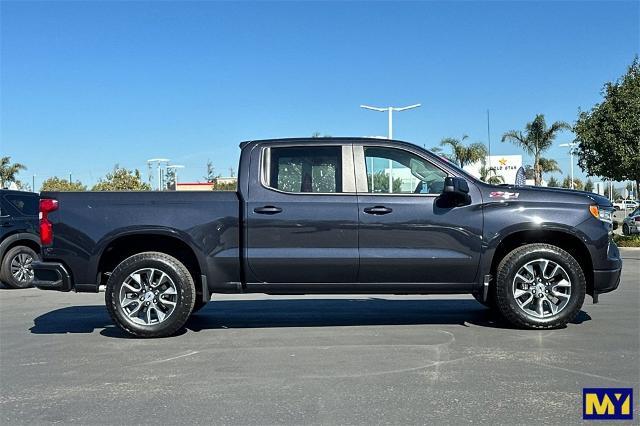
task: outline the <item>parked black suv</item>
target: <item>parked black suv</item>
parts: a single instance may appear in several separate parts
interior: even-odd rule
[[[36,193],[8,190],[0,190],[0,280],[6,285],[13,288],[25,288],[30,286],[34,276],[31,262],[38,259],[40,250],[38,231],[38,211],[39,197]]]

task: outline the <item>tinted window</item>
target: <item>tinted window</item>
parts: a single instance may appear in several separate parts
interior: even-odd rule
[[[39,209],[38,202],[38,197],[33,196],[13,195],[6,195],[5,200],[20,213],[27,215],[33,216],[38,214]]]
[[[341,147],[278,147],[270,149],[270,169],[269,186],[282,191],[308,193],[331,193],[342,192],[341,159]]]
[[[422,158],[405,150],[391,148],[365,147],[365,160],[367,173],[368,193],[428,194],[440,194],[444,187],[444,179],[448,174]]]

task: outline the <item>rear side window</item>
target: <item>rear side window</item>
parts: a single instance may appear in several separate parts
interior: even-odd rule
[[[300,193],[342,193],[342,186],[341,147],[328,146],[326,147],[273,147],[269,149],[269,171],[267,182],[269,187],[285,192]]]
[[[12,195],[6,195],[5,200],[16,210],[20,213],[24,215],[33,216],[38,214],[38,198],[34,196]]]

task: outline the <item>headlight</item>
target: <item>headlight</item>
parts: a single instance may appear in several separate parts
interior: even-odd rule
[[[596,205],[592,205],[590,206],[589,207],[590,213],[596,218],[600,220],[608,223],[612,223],[613,221],[613,210],[609,209],[599,208],[600,207]]]

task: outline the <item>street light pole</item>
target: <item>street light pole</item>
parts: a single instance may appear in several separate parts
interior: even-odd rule
[[[155,163],[157,164],[158,180],[157,186],[157,190],[160,191],[162,190],[162,174],[161,163],[169,163],[170,159],[160,158],[156,158],[152,159],[146,160],[149,165],[149,173],[151,170],[151,163]]]
[[[571,179],[570,188],[574,190],[574,148],[579,145],[577,144],[579,143],[572,142],[570,143],[561,144],[558,146],[563,147],[569,147],[570,157],[570,163],[571,161],[570,168]]]
[[[422,105],[419,103],[404,107],[384,107],[384,108],[365,105],[360,105],[361,108],[381,112],[388,112],[388,139],[391,140],[393,139],[393,113],[394,111],[398,112],[419,107]],[[392,169],[393,165],[391,159],[389,159],[389,193],[393,193],[393,184]],[[372,168],[372,184],[374,179],[373,166]]]
[[[178,180],[178,169],[182,169],[186,167],[183,165],[167,165],[166,169],[173,169],[174,171],[174,180],[175,190],[177,190]]]

